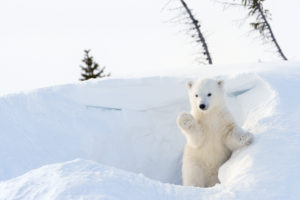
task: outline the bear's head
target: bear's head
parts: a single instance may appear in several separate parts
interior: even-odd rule
[[[192,110],[198,112],[206,112],[212,110],[217,106],[223,106],[224,104],[224,93],[223,86],[224,82],[220,80],[219,81],[212,79],[202,79],[194,82],[192,81],[187,82],[187,86],[189,91],[189,97]]]

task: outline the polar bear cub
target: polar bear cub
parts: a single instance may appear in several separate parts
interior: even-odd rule
[[[211,79],[204,79],[194,82],[188,82],[187,84],[191,109],[190,113],[181,112],[177,118],[177,124],[185,136],[187,142],[184,151],[182,167],[182,171],[183,185],[188,186],[209,187],[213,186],[217,183],[219,183],[218,174],[219,167],[230,158],[233,151],[241,147],[248,145],[252,142],[253,138],[252,134],[244,131],[235,123],[233,118],[225,104],[223,81],[219,81]]]

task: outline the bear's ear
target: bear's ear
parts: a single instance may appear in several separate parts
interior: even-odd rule
[[[188,81],[186,84],[186,85],[188,89],[192,88],[193,84],[193,81]]]
[[[222,80],[218,80],[217,82],[219,86],[219,87],[223,87],[224,83],[224,81]]]

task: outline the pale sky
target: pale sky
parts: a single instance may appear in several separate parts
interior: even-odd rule
[[[188,27],[180,23],[170,23],[170,19],[179,15],[178,11],[167,9],[176,7],[178,0],[172,0],[166,9],[162,9],[169,0],[117,0],[104,1],[100,0],[0,0],[0,22],[1,26],[0,39],[0,94],[60,84],[78,82],[80,75],[80,66],[84,49],[92,49],[91,53],[99,64],[106,67],[106,72],[111,72],[113,77],[125,77],[129,74],[160,69],[167,69],[189,66],[210,67],[201,65],[195,61],[199,52],[197,46],[185,32]],[[221,5],[214,3],[214,0],[186,0],[201,22],[214,63],[219,64],[241,63],[263,61],[275,61],[281,59],[275,56],[268,46],[262,46],[256,34],[247,34],[250,30],[248,23],[238,27],[239,22],[247,15],[244,9],[231,9],[223,10]],[[267,0],[265,5],[272,13],[271,25],[284,52],[290,60],[300,60],[298,50],[300,30],[298,26],[300,1],[296,0]]]

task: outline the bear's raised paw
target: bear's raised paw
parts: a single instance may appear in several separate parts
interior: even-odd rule
[[[179,114],[177,118],[177,123],[181,128],[186,129],[191,129],[193,126],[195,122],[194,117],[189,113],[183,112]]]

